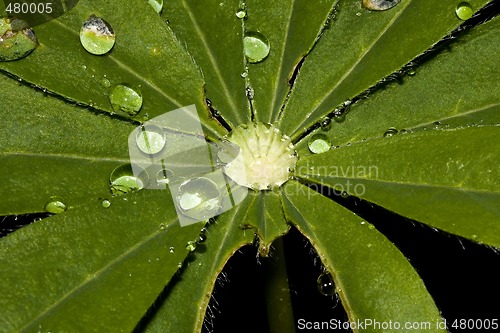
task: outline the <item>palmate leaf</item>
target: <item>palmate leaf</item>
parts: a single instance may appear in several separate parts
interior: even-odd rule
[[[127,161],[127,136],[140,122],[185,105],[196,104],[208,139],[217,139],[228,131],[210,115],[206,98],[231,128],[251,120],[268,121],[279,120],[279,127],[298,141],[305,129],[342,102],[356,96],[433,45],[462,22],[455,16],[456,1],[404,1],[387,12],[371,12],[361,7],[361,1],[283,1],[278,4],[267,1],[168,1],[160,18],[144,0],[130,2],[81,0],[75,8],[59,19],[34,28],[41,45],[25,59],[0,64],[0,68],[23,81],[24,87],[8,77],[0,78],[2,117],[9,129],[0,135],[2,181],[5,200],[0,206],[2,214],[40,212],[50,195],[61,195],[69,207],[66,212],[35,223],[0,240],[0,283],[8,290],[0,301],[1,331],[40,330],[131,331],[166,285],[167,296],[159,309],[153,309],[147,331],[198,332],[217,275],[234,251],[252,241],[254,232],[259,236],[261,254],[267,254],[271,242],[288,231],[290,222],[309,238],[334,278],[350,319],[367,318],[430,321],[439,320],[439,313],[415,271],[389,241],[335,203],[293,182],[280,190],[251,193],[238,207],[216,218],[216,223],[208,227],[206,252],[195,253],[195,261],[186,266],[178,284],[167,284],[188,253],[185,243],[196,238],[201,224],[180,229],[167,191],[142,191],[111,199],[111,208],[101,207],[102,198],[109,198],[109,175],[114,167]],[[307,157],[307,137],[296,143],[300,153],[298,174],[304,182],[329,182],[300,167],[340,165],[336,158],[344,158],[344,165],[384,161],[395,165],[384,170],[392,180],[408,176],[412,182],[429,181],[436,195],[442,194],[442,184],[465,185],[474,198],[463,203],[462,211],[484,209],[482,219],[499,217],[494,204],[498,191],[498,177],[491,173],[486,179],[473,183],[498,158],[493,149],[486,157],[480,144],[483,139],[498,140],[495,126],[465,129],[450,132],[416,132],[406,137],[379,138],[387,127],[396,126],[411,129],[451,117],[449,105],[457,106],[456,127],[482,118],[497,124],[495,108],[485,96],[495,96],[483,84],[478,98],[462,104],[449,93],[439,108],[429,101],[428,112],[412,118],[392,110],[397,117],[389,120],[381,111],[368,119],[360,109],[387,109],[390,102],[416,110],[398,91],[423,89],[430,82],[428,94],[436,87],[434,75],[441,75],[450,59],[438,58],[416,74],[414,87],[406,84],[375,94],[373,99],[354,108],[347,121],[330,132],[337,144],[362,141],[325,154]],[[422,211],[431,215],[416,215],[397,189],[389,196],[387,186],[375,187],[365,181],[367,199],[440,228],[497,246],[499,238],[484,231],[496,229],[494,220],[480,226],[452,225],[450,216],[436,210],[448,210],[451,204]],[[77,38],[81,25],[91,14],[101,16],[111,24],[118,38],[114,49],[104,57],[87,54]],[[144,98],[143,110],[135,117],[110,116],[109,89],[103,78],[114,84],[127,83],[139,88]],[[496,47],[488,44],[497,28],[495,21],[476,31],[466,43],[477,47],[457,48],[457,62],[475,57],[480,45],[485,51],[479,54],[487,64]],[[243,54],[243,37],[248,31],[257,31],[267,36],[272,50],[262,63],[249,64]],[[487,159],[466,176],[467,183],[460,184],[461,168],[449,175],[443,173],[445,165],[439,150],[441,141],[454,149],[452,155],[469,167],[474,156]],[[393,159],[403,149],[426,147],[440,163],[426,176],[403,162],[418,157],[410,153]],[[495,74],[485,75],[487,66],[470,66],[475,81],[494,82]],[[428,192],[411,197],[416,206],[428,203]],[[459,148],[455,143],[465,135],[476,135],[476,139]],[[26,82],[53,93],[48,96],[29,88]],[[365,266],[376,284],[367,284],[363,275]],[[486,1],[472,1],[474,10],[478,10]],[[243,8],[248,15],[242,20],[235,15]],[[360,265],[352,265],[352,252],[359,258]],[[305,195],[288,191],[299,187]],[[289,96],[290,78],[295,84]],[[384,295],[383,286],[394,290]],[[469,112],[478,103],[479,112]],[[434,167],[430,158],[425,166]]]

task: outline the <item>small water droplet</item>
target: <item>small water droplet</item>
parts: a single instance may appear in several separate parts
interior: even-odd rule
[[[183,182],[179,187],[177,199],[178,204],[185,215],[194,219],[201,221],[205,220],[215,215],[221,207],[221,193],[217,185],[210,179],[202,177],[196,177]]]
[[[388,129],[383,135],[385,137],[391,137],[397,134],[398,132],[398,130],[392,127]]]
[[[472,6],[467,2],[460,2],[457,6],[455,12],[458,18],[462,20],[467,20],[471,18],[473,16],[474,12]]]
[[[368,227],[371,231],[372,230],[376,228],[375,227],[373,224],[369,224]]]
[[[80,32],[80,41],[85,50],[94,55],[102,55],[108,53],[114,46],[116,38],[115,34],[110,24],[103,19],[94,15],[91,15],[88,20],[84,22]]]
[[[408,75],[410,76],[414,76],[416,74],[416,70],[414,69],[409,69],[407,72]]]
[[[163,0],[148,0],[150,6],[159,14],[162,12],[163,8]]]
[[[367,247],[370,248],[372,247],[372,244],[368,243],[370,244],[367,244]]]
[[[142,106],[143,100],[141,93],[137,90],[125,84],[119,84],[114,87],[109,97],[112,106],[115,111],[119,112],[121,111],[126,113],[131,116],[136,115],[140,110]]]
[[[196,245],[197,245],[195,241],[189,241],[186,246],[186,249],[191,252],[192,252],[196,249]]]
[[[167,169],[163,169],[157,172],[156,179],[157,184],[161,186],[165,186],[169,184],[170,180],[174,175],[174,174],[171,170]]]
[[[182,264],[183,263],[179,262],[177,268],[178,266],[178,269],[182,268]]]
[[[244,49],[244,53],[250,63],[257,63],[262,61],[269,55],[270,51],[270,45],[268,39],[262,34],[258,32],[246,32],[243,42]]]
[[[109,208],[111,206],[111,202],[109,200],[105,199],[103,201],[102,199],[101,206],[104,208]]]
[[[7,61],[12,61],[21,59],[27,56],[37,47],[38,43],[37,39],[33,31],[25,21],[17,18],[8,18],[4,17],[0,19],[0,62]]]
[[[362,5],[366,8],[370,10],[379,11],[387,10],[397,5],[402,0],[363,0]]]
[[[327,117],[325,117],[321,122],[321,126],[322,130],[327,131],[329,131],[331,128],[332,127],[331,118]]]
[[[145,171],[141,173],[141,179],[135,176],[133,172],[131,164],[125,164],[115,168],[112,172],[109,179],[110,183],[110,190],[113,195],[120,195],[137,191],[143,188],[148,182],[148,177]]]
[[[206,235],[202,234],[200,234],[197,240],[198,243],[202,243],[206,241],[207,238]]]
[[[341,192],[341,197],[344,198],[348,198],[349,196],[348,192],[344,191]]]
[[[249,77],[248,76],[248,72],[242,72],[240,76],[243,78]]]
[[[101,86],[105,87],[103,88],[107,88],[111,87],[111,83],[110,80],[105,77],[103,78],[102,78],[100,82]]]
[[[165,224],[161,223],[159,226],[160,231],[161,230],[165,230],[166,228]]]
[[[67,210],[67,207],[64,203],[61,197],[56,196],[52,196],[45,206],[45,211],[49,213],[56,214],[62,213],[63,212]]]
[[[170,253],[174,253],[175,251],[174,247],[170,247],[169,250]]]
[[[433,123],[436,129],[440,129],[439,128],[441,124],[441,122],[439,121],[437,121]]]
[[[164,149],[166,142],[166,138],[165,133],[163,129],[155,125],[148,125],[150,124],[141,126],[141,130],[137,131],[136,142],[140,150],[146,154],[153,155],[158,153]]]
[[[404,129],[402,129],[398,132],[401,134],[407,134],[408,132],[408,130]]]
[[[334,294],[335,292],[335,287],[333,279],[330,273],[326,272],[322,273],[321,273],[317,280],[317,285],[319,292],[325,296],[330,296]]]
[[[328,136],[322,133],[317,133],[313,135],[312,135],[308,142],[308,146],[310,151],[313,153],[318,154],[326,152],[331,149],[331,141]]]
[[[240,19],[244,19],[246,17],[247,13],[245,9],[241,9],[236,12],[236,17]]]
[[[472,237],[473,239],[477,239],[479,237],[475,234],[473,234]]]
[[[341,111],[343,110],[336,109],[334,112],[333,117],[334,121],[338,123],[341,123],[345,121],[346,117],[346,112]]]

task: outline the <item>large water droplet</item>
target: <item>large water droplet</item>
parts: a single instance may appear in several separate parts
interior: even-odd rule
[[[104,88],[108,88],[111,87],[111,83],[110,80],[105,77],[100,81],[100,83]]]
[[[118,112],[124,112],[131,116],[136,115],[140,110],[142,106],[143,99],[139,91],[125,84],[121,84],[114,87],[109,97],[111,103],[114,110]]]
[[[22,20],[15,18],[0,18],[0,61],[11,61],[21,59],[27,56],[35,49],[38,44],[37,39],[33,32],[29,27],[27,23]]]
[[[67,207],[62,200],[62,198],[57,196],[52,196],[45,206],[45,211],[49,213],[56,214],[62,213],[63,212],[67,210]]]
[[[136,142],[138,146],[141,151],[147,154],[152,155],[159,153],[165,147],[166,141],[165,131],[161,128],[155,125],[148,125],[141,126],[141,130],[137,131]]]
[[[111,206],[111,202],[109,200],[105,199],[103,201],[102,199],[101,206],[104,208],[109,208]]]
[[[237,11],[236,14],[237,18],[242,19],[244,19],[246,17],[247,13],[245,9],[241,9]]]
[[[457,6],[455,11],[458,18],[462,20],[467,20],[471,18],[473,16],[474,12],[471,5],[467,2],[460,2]]]
[[[94,15],[91,15],[88,20],[84,22],[82,27],[80,31],[80,39],[81,43],[85,50],[92,54],[97,55],[102,55],[108,53],[113,47],[115,43],[116,38],[113,30],[109,23],[101,18]]]
[[[201,177],[197,177],[188,180],[182,183],[179,188],[177,201],[184,215],[200,221],[205,220],[216,215],[217,211],[221,208],[221,193],[217,185],[210,179]]]
[[[152,8],[159,14],[162,12],[163,8],[163,0],[148,0],[149,3]]]
[[[144,188],[148,181],[147,174],[145,171],[141,173],[141,179],[135,176],[133,172],[131,164],[125,164],[120,166],[119,166],[113,170],[110,176],[110,190],[113,195],[119,195],[133,192]]]
[[[391,137],[397,134],[398,132],[398,130],[394,128],[390,128],[382,135],[385,137]]]
[[[389,9],[397,5],[402,0],[363,0],[363,6],[368,9],[371,10],[377,11],[381,11]]]
[[[317,154],[327,152],[331,147],[331,142],[330,138],[326,135],[322,133],[319,133],[312,135],[309,140],[308,143],[309,150],[313,153]]]
[[[257,63],[262,61],[269,55],[270,51],[270,45],[268,39],[262,34],[258,32],[246,32],[243,42],[244,49],[244,53],[250,63]]]
[[[334,294],[335,292],[335,287],[334,282],[332,277],[329,272],[324,272],[318,277],[317,281],[317,285],[318,289],[322,294],[326,296],[330,296]]]

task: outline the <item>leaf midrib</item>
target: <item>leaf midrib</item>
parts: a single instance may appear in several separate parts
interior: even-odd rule
[[[111,268],[124,260],[149,242],[153,240],[158,236],[168,231],[168,229],[172,227],[177,218],[172,218],[168,223],[164,230],[157,229],[151,234],[144,238],[139,242],[101,268],[97,270],[94,274],[90,273],[86,274],[90,276],[84,280],[79,284],[65,294],[54,303],[45,309],[29,322],[19,329],[18,332],[27,331],[34,325],[42,318],[50,314],[50,312],[62,304],[72,295],[90,283],[97,280],[100,276]]]
[[[22,157],[43,158],[66,159],[85,160],[95,162],[110,162],[125,163],[129,163],[130,159],[107,157],[97,157],[78,155],[73,154],[45,153],[21,152],[0,152],[0,157]]]

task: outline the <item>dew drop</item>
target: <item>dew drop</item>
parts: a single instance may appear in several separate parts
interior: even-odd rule
[[[113,195],[120,195],[134,192],[139,190],[143,188],[148,182],[148,177],[145,171],[141,173],[141,179],[135,176],[130,164],[125,164],[115,168],[112,172],[109,179],[110,183],[110,190]]]
[[[100,82],[101,86],[105,87],[103,88],[107,88],[111,87],[111,83],[110,80],[105,77],[103,78],[102,78]]]
[[[335,122],[340,123],[344,122],[346,118],[346,112],[344,112],[341,110],[336,110],[335,109],[333,118]]]
[[[245,18],[247,14],[246,10],[242,9],[238,10],[236,13],[236,17],[240,19],[244,19]]]
[[[326,152],[331,149],[331,141],[328,136],[322,133],[319,133],[312,135],[308,142],[308,146],[310,151],[313,153],[318,154]]]
[[[26,22],[17,18],[4,18],[0,18],[0,62],[18,60],[27,56],[35,49],[38,44],[37,39],[33,31]]]
[[[368,243],[370,244],[367,244],[367,247],[370,248],[372,247],[372,244]]]
[[[198,243],[202,243],[206,241],[207,238],[206,235],[202,234],[200,234],[197,240]]]
[[[416,70],[414,69],[410,69],[407,71],[407,75],[412,76],[414,76],[416,74]]]
[[[183,182],[179,187],[177,201],[184,215],[200,221],[205,220],[213,216],[214,217],[221,207],[221,193],[217,185],[211,179],[200,177],[196,177]]]
[[[178,266],[178,269],[182,268],[182,264],[183,263],[179,262],[177,268]]]
[[[366,8],[370,10],[379,11],[387,10],[397,5],[402,0],[363,0],[362,5]]]
[[[329,131],[331,128],[332,127],[331,118],[327,117],[325,117],[321,122],[321,129],[325,131]]]
[[[169,248],[169,252],[172,253],[176,252],[175,251],[175,249],[173,246]]]
[[[164,149],[166,142],[166,138],[165,133],[163,129],[155,125],[143,125],[139,131],[137,131],[136,142],[140,150],[146,154],[153,155],[158,153]]]
[[[115,86],[109,96],[110,101],[112,106],[115,111],[120,112],[124,112],[131,116],[136,115],[142,107],[143,99],[141,94],[138,90],[133,88],[128,85],[121,84]]]
[[[373,224],[369,224],[368,227],[371,231],[372,230],[376,228],[375,227]]]
[[[268,39],[262,34],[258,32],[246,32],[243,42],[244,49],[244,53],[250,63],[257,63],[262,61],[269,55],[270,51],[270,45]]]
[[[246,78],[248,76],[248,72],[242,72],[240,76],[243,78]]]
[[[174,176],[174,174],[171,170],[167,169],[163,169],[159,171],[158,172],[156,176],[156,181],[159,186],[165,186],[169,184],[170,183],[170,179]]]
[[[67,210],[67,206],[63,203],[62,198],[57,196],[52,196],[45,206],[45,211],[49,213],[56,214],[62,213],[63,212]]]
[[[160,231],[161,230],[165,230],[166,228],[165,224],[161,223],[159,226]]]
[[[108,53],[114,46],[116,38],[115,34],[110,24],[101,18],[94,15],[91,15],[88,20],[84,22],[80,32],[80,41],[85,50],[94,55],[102,55]]]
[[[186,246],[186,249],[191,252],[192,252],[196,249],[196,245],[197,245],[195,241],[189,241]]]
[[[467,2],[460,2],[457,6],[455,12],[458,18],[462,20],[467,20],[471,18],[473,16],[474,12],[471,5]]]
[[[317,280],[317,285],[319,292],[325,296],[330,296],[334,294],[335,292],[335,287],[333,279],[330,273],[326,272],[322,273],[321,273]]]
[[[397,134],[398,132],[398,130],[392,127],[388,129],[383,135],[385,137],[391,137]]]
[[[103,201],[102,199],[101,206],[104,208],[109,208],[111,206],[111,202],[109,200],[105,199]]]
[[[163,0],[148,0],[150,6],[159,14],[162,12],[163,8]]]

